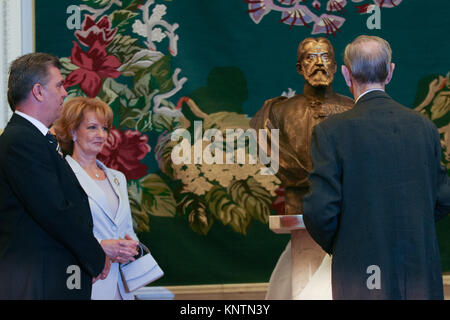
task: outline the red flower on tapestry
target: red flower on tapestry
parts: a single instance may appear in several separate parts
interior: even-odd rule
[[[88,47],[93,46],[97,41],[102,47],[107,47],[112,41],[118,29],[118,28],[111,29],[112,23],[108,16],[103,16],[97,23],[90,15],[86,15],[85,19],[82,24],[82,29],[75,32],[75,35],[80,42],[84,45]]]
[[[91,98],[96,97],[102,86],[102,79],[107,78],[116,78],[120,76],[120,72],[116,70],[121,64],[119,60],[114,56],[108,56],[103,46],[97,40],[87,53],[82,50],[78,43],[74,42],[74,46],[72,50],[71,62],[75,65],[79,66],[80,68],[71,72],[65,80],[64,87],[67,88],[79,84],[80,88]]]
[[[139,162],[151,151],[151,147],[147,143],[149,138],[138,131],[127,130],[123,132],[113,128],[110,133],[101,153],[98,155],[98,159],[104,163],[107,167],[118,170],[125,174],[127,180],[136,180],[146,175],[148,170],[147,166]]]
[[[271,209],[276,211],[278,215],[285,215],[285,201],[284,188],[282,187],[278,187],[275,191],[277,197],[273,202],[271,205]]]

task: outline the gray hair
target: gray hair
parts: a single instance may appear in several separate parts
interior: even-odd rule
[[[351,72],[352,76],[357,82],[362,84],[369,83],[383,83],[386,79],[389,73],[392,54],[391,48],[388,42],[380,37],[374,36],[361,35],[359,36],[345,47],[344,63]]]

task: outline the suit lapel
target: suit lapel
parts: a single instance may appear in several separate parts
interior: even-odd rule
[[[61,155],[56,149],[56,145],[50,142],[48,138],[33,124],[30,121],[19,115],[14,113],[9,121],[8,126],[20,126],[25,127],[31,130],[34,137],[38,139],[43,139],[48,147],[50,153],[55,161],[57,166],[61,171],[68,168],[61,169],[61,166],[64,167],[66,166],[65,160],[64,162]]]
[[[97,160],[97,164],[106,174],[108,180],[113,189],[117,196],[119,201],[119,203],[115,220],[117,222],[119,221],[121,212],[122,212],[122,208],[124,204],[122,193],[121,194],[120,182],[119,178],[115,175],[113,171],[106,167],[101,161]]]
[[[66,160],[71,167],[77,177],[80,184],[88,196],[90,198],[100,207],[105,215],[115,224],[115,220],[112,215],[112,211],[108,203],[106,195],[100,187],[72,157],[66,155]],[[117,214],[116,217],[117,220]]]
[[[68,164],[57,151],[54,144],[50,143],[47,137],[33,124],[29,121],[23,117],[19,115],[14,113],[9,121],[8,126],[17,126],[24,127],[32,131],[33,138],[39,139],[43,139],[48,147],[50,153],[55,162],[55,167],[56,165],[58,175],[62,174],[64,175],[69,174],[74,183],[80,190],[85,197],[84,190],[79,183],[72,169],[68,165]],[[31,139],[29,143],[34,143]]]
[[[14,113],[11,118],[8,124],[8,125],[13,126],[22,126],[32,130],[34,136],[40,139],[45,139],[46,143],[51,151],[53,155],[56,150],[56,146],[54,149],[53,145],[54,146],[44,135],[37,127],[28,120],[21,116],[15,113]]]

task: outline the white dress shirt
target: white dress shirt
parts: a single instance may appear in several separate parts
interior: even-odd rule
[[[359,100],[360,98],[370,92],[375,91],[381,91],[385,92],[385,90],[378,88],[374,88],[376,89],[370,89],[361,94],[357,99],[356,98],[355,105]]]

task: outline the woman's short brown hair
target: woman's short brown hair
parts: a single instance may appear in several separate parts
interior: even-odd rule
[[[72,155],[73,151],[73,137],[72,132],[77,130],[83,120],[86,113],[93,111],[101,121],[105,123],[109,131],[112,127],[113,113],[111,108],[106,103],[99,99],[95,98],[79,97],[75,97],[64,103],[64,104],[61,116],[55,122],[53,128],[61,147],[62,153]]]

